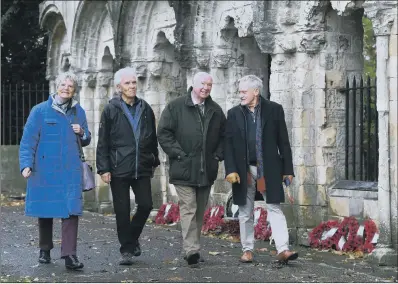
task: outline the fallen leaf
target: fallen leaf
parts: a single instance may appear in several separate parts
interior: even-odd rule
[[[211,252],[210,250],[209,254],[215,256],[220,254],[220,252]]]
[[[178,268],[176,267],[171,267],[173,268],[169,268],[169,270],[174,271]]]
[[[270,254],[274,256],[277,254],[277,251],[273,250],[269,252],[271,253]]]
[[[364,253],[361,251],[355,251],[354,254],[355,258],[363,258],[364,257]]]
[[[332,253],[337,255],[341,255],[346,254],[342,251],[340,251],[332,250]]]

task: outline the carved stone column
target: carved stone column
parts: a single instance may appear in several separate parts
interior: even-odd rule
[[[75,74],[79,77],[79,86],[78,95],[79,101],[82,107],[85,111],[88,125],[88,128],[93,136],[93,129],[94,111],[93,104],[94,90],[96,79],[96,74],[91,72],[79,72]],[[87,192],[83,194],[84,204],[85,210],[96,211],[98,207],[96,203],[96,193],[97,189]],[[95,165],[95,148],[94,137],[92,137],[90,145],[83,148],[84,153],[87,161],[93,166]]]
[[[101,115],[105,105],[107,104],[113,93],[113,72],[108,70],[102,70],[97,74],[96,79],[95,90],[92,104],[93,106],[93,123],[92,131],[93,137],[92,144],[96,148],[98,141],[98,132],[100,120]],[[111,213],[113,209],[112,198],[110,186],[102,181],[99,175],[97,175],[97,184],[96,201],[98,208],[98,213]]]

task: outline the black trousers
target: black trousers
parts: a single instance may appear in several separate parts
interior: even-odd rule
[[[116,215],[116,219],[118,238],[121,245],[120,250],[121,253],[127,252],[132,253],[134,252],[136,244],[140,236],[151,211],[153,207],[151,189],[150,177],[145,177],[136,179],[120,177],[112,177],[111,182],[110,182],[113,199],[114,210]],[[135,214],[131,220],[130,218],[130,187],[132,188],[135,196],[135,201],[137,205],[137,209]]]
[[[61,249],[61,258],[69,255],[76,255],[77,242],[78,226],[78,216],[71,216],[68,218],[62,218],[62,226]],[[53,240],[53,218],[38,218],[39,234],[39,245],[40,249],[45,250],[50,250],[54,247]]]

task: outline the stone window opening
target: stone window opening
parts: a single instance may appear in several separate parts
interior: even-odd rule
[[[346,202],[350,204],[347,215],[361,217],[374,215],[369,206],[377,207],[378,175],[378,115],[376,107],[376,55],[375,40],[371,21],[365,17],[363,9],[358,9],[345,16],[328,15],[329,20],[327,24],[331,31],[328,36],[334,33],[336,41],[334,48],[337,52],[338,58],[330,55],[325,62],[327,71],[327,89],[326,94],[327,110],[330,119],[327,123],[337,127],[336,143],[335,176],[336,181],[328,191],[330,207],[330,215],[337,216],[343,213],[335,208],[336,200],[342,203]],[[332,16],[336,21],[337,26],[333,26]],[[337,72],[340,72],[339,76],[334,76]],[[323,152],[329,152],[328,148]]]
[[[347,76],[344,91],[346,107],[346,125],[349,125],[346,129],[346,145],[345,170],[345,180],[369,181],[373,182],[378,180],[378,115],[376,107],[376,100],[377,96],[376,85],[376,56],[375,39],[371,21],[363,15],[361,19],[362,29],[362,37],[358,39],[362,44],[362,55],[363,65],[362,72],[358,74]],[[355,43],[352,48],[356,48]],[[362,13],[364,11],[357,11]]]

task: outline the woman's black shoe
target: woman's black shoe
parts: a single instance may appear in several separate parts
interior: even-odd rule
[[[50,250],[40,250],[39,259],[39,263],[47,264],[51,262]]]
[[[80,262],[79,261],[76,255],[71,255],[64,257],[65,261],[65,266],[67,269],[74,270],[80,269],[84,267],[84,264]]]

